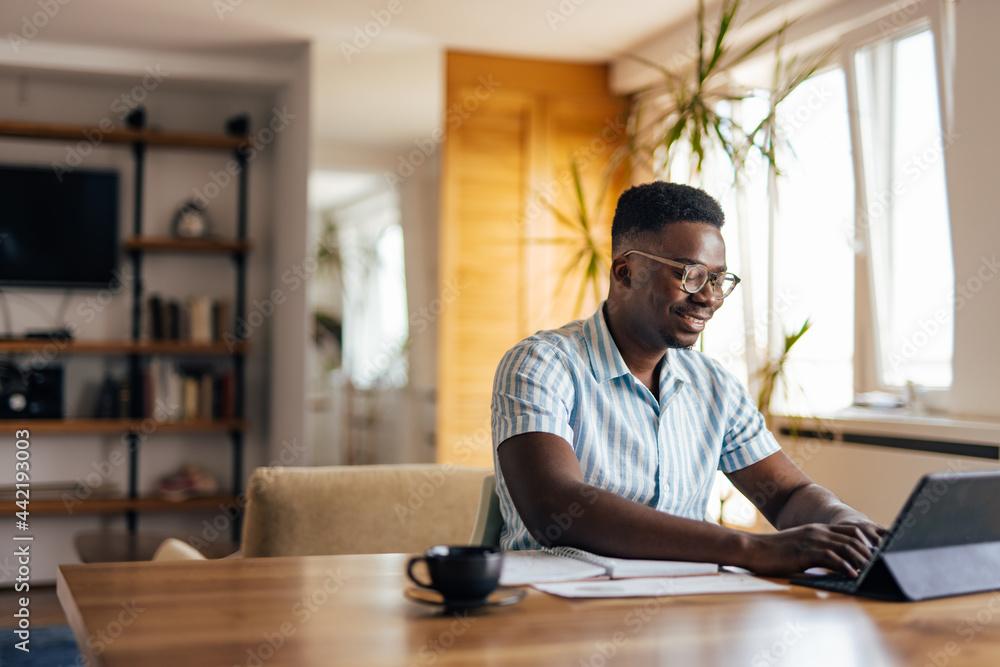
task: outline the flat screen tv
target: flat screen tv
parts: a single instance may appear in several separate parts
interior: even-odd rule
[[[52,168],[0,165],[0,285],[13,286],[67,288],[105,288],[114,284],[114,271],[118,267],[119,247],[119,175],[117,171],[80,169],[58,175]]]

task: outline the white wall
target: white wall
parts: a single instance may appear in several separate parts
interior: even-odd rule
[[[995,29],[1000,23],[1000,5],[992,0],[962,0],[956,4],[956,24],[957,44],[955,83],[955,142],[945,154],[945,161],[954,252],[956,287],[965,288],[964,305],[955,312],[954,382],[952,389],[952,411],[960,414],[1000,416],[1000,400],[996,399],[1000,372],[1000,335],[1000,264],[1000,226],[997,215],[996,194],[997,157],[1000,153],[1000,138],[993,130],[996,109],[1000,106],[1000,91],[997,86],[996,64],[1000,58],[1000,42],[996,38]]]
[[[832,490],[845,502],[868,515],[871,519],[885,526],[890,525],[917,482],[923,475],[935,472],[964,472],[1000,469],[998,462],[971,457],[909,451],[875,446],[782,437],[780,441],[786,452],[815,482]]]
[[[257,81],[241,80],[254,64],[241,60],[190,59],[175,54],[101,53],[38,45],[47,56],[35,62],[22,58],[13,63],[0,52],[0,119],[96,125],[105,116],[120,126],[117,100],[138,90],[153,128],[221,133],[226,119],[238,113],[250,113],[253,132],[268,126],[277,107],[301,108],[299,125],[291,123],[260,147],[249,167],[249,234],[255,245],[249,257],[248,302],[269,295],[296,243],[304,238],[309,104],[302,102],[303,81],[308,81],[308,63],[267,61],[255,68],[261,75]],[[305,330],[292,324],[304,318],[304,307],[291,294],[278,317],[269,318],[250,338],[251,350],[247,363],[246,409],[251,427],[245,438],[244,480],[253,467],[271,461],[272,429],[302,442],[302,362],[276,361],[269,338],[298,351],[302,343],[287,343]],[[147,153],[144,207],[144,233],[166,236],[175,207],[207,184],[229,158],[225,153],[153,149]],[[40,435],[32,437],[32,483],[99,479],[98,469],[107,471],[107,483],[122,492],[127,488],[127,464],[108,463],[125,459],[126,449],[117,436]],[[176,470],[185,461],[197,462],[220,480],[223,492],[231,485],[231,446],[226,435],[159,435],[152,435],[139,449],[139,489],[151,493],[159,476]],[[235,273],[226,257],[147,256],[143,276],[149,291],[177,297],[195,294],[234,297]],[[57,563],[78,562],[72,540],[76,532],[101,528],[124,530],[123,517],[74,516],[70,518],[32,516],[31,527],[35,537],[32,582],[54,581]],[[90,416],[95,385],[108,368],[123,374],[126,360],[94,356],[73,356],[66,359],[68,414]],[[131,291],[125,291],[88,322],[81,304],[95,293],[74,293],[67,310],[68,320],[80,323],[80,339],[128,339]],[[14,334],[29,328],[53,328],[63,294],[33,290],[10,294]],[[84,157],[81,167],[116,168],[122,173],[121,237],[131,236],[133,166],[128,146],[99,146]],[[140,516],[140,531],[168,531],[183,536],[211,537],[219,533],[205,526],[228,522],[222,509],[204,514]],[[67,142],[0,139],[0,162],[48,164],[66,159]],[[210,203],[209,212],[219,234],[235,234],[236,191],[230,184]],[[0,442],[0,484],[13,484],[13,442]],[[169,74],[159,83],[141,88],[147,66]],[[0,587],[13,581],[8,557],[0,555]],[[12,521],[0,527],[0,539],[8,539]],[[306,74],[296,81],[294,74],[303,67]],[[80,72],[80,62],[88,62],[90,69]]]
[[[270,375],[264,379],[268,384],[270,414],[272,420],[268,445],[269,457],[265,463],[276,462],[282,465],[306,465],[310,461],[305,447],[305,352],[308,340],[306,293],[302,269],[308,257],[308,207],[307,203],[311,125],[311,49],[305,45],[291,64],[294,74],[278,93],[275,107],[295,117],[276,143],[274,190],[277,204],[272,211],[271,235],[268,239],[272,270],[269,283],[262,294],[280,293],[286,300],[271,318],[274,352],[271,356]]]

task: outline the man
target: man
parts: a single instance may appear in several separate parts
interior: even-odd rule
[[[535,334],[510,350],[499,364],[494,386],[492,425],[499,497],[505,523],[500,545],[507,550],[567,545],[610,556],[712,562],[740,566],[761,574],[787,574],[818,566],[855,576],[886,531],[812,481],[782,452],[743,386],[716,362],[690,348],[740,279],[726,271],[725,245],[720,231],[725,217],[717,202],[700,189],[657,181],[629,189],[619,199],[612,226],[612,261],[608,299],[591,318]],[[778,530],[775,534],[749,534],[703,521],[715,470],[720,468]]]

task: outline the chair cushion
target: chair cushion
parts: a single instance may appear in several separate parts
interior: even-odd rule
[[[242,549],[244,557],[368,553],[406,553],[421,552],[436,544],[467,544],[476,519],[477,505],[483,478],[492,473],[492,469],[430,464],[409,464],[294,468],[259,468],[250,476]]]

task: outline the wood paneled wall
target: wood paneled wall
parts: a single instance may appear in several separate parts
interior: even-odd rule
[[[574,312],[580,274],[561,277],[577,246],[550,241],[573,233],[557,222],[547,202],[568,214],[576,213],[575,194],[569,168],[572,157],[580,164],[589,205],[592,209],[602,189],[608,190],[596,221],[600,240],[609,246],[611,217],[624,177],[609,181],[606,172],[614,151],[625,142],[624,104],[608,92],[606,67],[497,57],[452,52],[447,55],[446,135],[442,179],[441,291],[458,295],[442,308],[439,332],[438,461],[467,465],[492,465],[489,409],[494,373],[501,356],[516,342],[540,329],[556,327],[592,313],[598,303],[590,295],[579,313]],[[606,294],[606,276],[602,277],[601,300]]]

